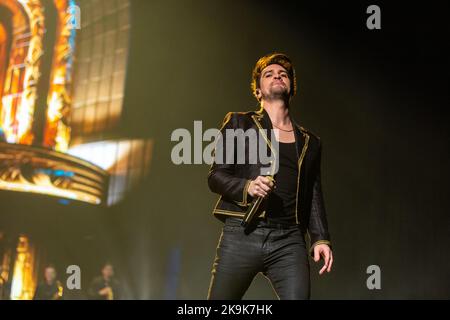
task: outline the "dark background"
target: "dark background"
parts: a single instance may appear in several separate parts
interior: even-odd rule
[[[358,1],[347,3],[283,1],[160,1],[132,0],[131,38],[124,106],[123,133],[131,137],[153,138],[155,142],[150,174],[142,185],[132,191],[125,200],[116,206],[93,213],[91,209],[79,209],[78,219],[60,226],[69,230],[55,245],[68,242],[65,260],[92,266],[105,257],[113,261],[130,297],[144,299],[180,298],[185,299],[205,299],[208,289],[212,264],[221,226],[210,213],[218,197],[209,191],[206,181],[208,165],[173,165],[170,156],[175,142],[169,141],[172,130],[186,128],[193,133],[194,120],[203,120],[203,130],[218,127],[227,111],[246,111],[255,109],[256,103],[250,92],[251,70],[259,57],[273,51],[284,52],[291,57],[297,72],[299,92],[292,102],[292,112],[299,123],[321,137],[324,145],[322,166],[324,194],[334,249],[335,262],[333,273],[318,277],[319,266],[312,263],[312,299],[426,299],[450,297],[449,217],[448,188],[449,133],[447,112],[449,97],[447,4],[433,1],[414,6],[412,1],[393,4]],[[272,300],[275,296],[265,278],[258,276],[244,298]],[[381,7],[381,30],[366,29],[366,9],[372,3]],[[368,290],[366,268],[373,263],[381,268],[381,290]],[[77,226],[82,232],[70,234]]]
[[[138,288],[144,274],[150,285],[143,294],[153,298],[159,296],[167,269],[168,254],[173,248],[180,247],[182,258],[179,297],[203,299],[206,295],[214,253],[221,226],[210,214],[217,196],[210,193],[206,183],[207,165],[172,165],[169,152],[176,143],[170,141],[170,134],[176,128],[188,128],[192,133],[194,120],[203,120],[203,128],[219,127],[225,112],[253,110],[256,104],[249,90],[250,74],[257,59],[268,52],[279,51],[287,53],[294,61],[299,81],[299,94],[293,101],[292,112],[301,124],[321,136],[324,143],[323,163],[324,191],[336,258],[333,274],[317,277],[317,266],[312,269],[312,298],[448,298],[450,294],[449,224],[448,205],[448,133],[446,111],[448,104],[448,52],[446,48],[449,28],[445,18],[446,7],[435,1],[417,7],[407,2],[396,5],[379,4],[382,12],[382,30],[367,30],[366,25],[368,2],[348,4],[326,2],[302,4],[296,2],[244,1],[211,2],[207,1],[134,1],[133,27],[126,106],[129,133],[155,137],[156,141],[151,175],[147,184],[130,196],[117,213],[117,224],[121,226],[125,252],[133,252],[149,264],[130,259],[129,269]],[[382,290],[372,292],[366,288],[366,267],[372,264],[380,265],[382,275]],[[248,298],[274,298],[271,287],[259,277],[247,294]]]

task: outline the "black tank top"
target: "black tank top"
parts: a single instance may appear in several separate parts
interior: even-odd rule
[[[267,201],[266,214],[271,221],[275,223],[292,224],[296,223],[295,211],[296,203],[297,184],[298,168],[295,142],[291,143],[285,143],[279,142],[279,169],[277,173],[274,177],[276,181],[276,188],[270,193]]]

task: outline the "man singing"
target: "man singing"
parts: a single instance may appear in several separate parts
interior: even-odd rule
[[[285,54],[273,53],[260,58],[253,70],[251,86],[254,95],[259,102],[260,110],[248,112],[230,112],[225,116],[216,147],[215,158],[208,175],[208,184],[211,191],[220,195],[219,199],[213,211],[214,216],[221,220],[224,224],[217,248],[208,295],[208,299],[241,299],[247,290],[256,274],[260,272],[270,281],[278,299],[310,299],[310,275],[308,253],[312,255],[316,263],[323,258],[324,264],[319,273],[330,272],[333,264],[333,258],[321,186],[321,143],[320,138],[296,123],[290,115],[290,101],[296,92],[296,80],[295,71],[290,59]],[[218,154],[229,155],[236,160],[237,145],[232,153],[226,147],[235,142],[225,133],[231,130],[246,132],[253,130],[263,137],[262,143],[273,157],[268,170],[262,161],[248,161],[253,155],[251,146],[244,146],[245,162],[233,161],[219,161]],[[242,219],[258,198],[262,199],[255,216],[248,227],[242,226]],[[310,237],[310,249],[306,248],[305,234]]]

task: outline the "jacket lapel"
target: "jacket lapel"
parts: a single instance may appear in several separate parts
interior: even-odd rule
[[[255,112],[255,118],[254,116],[255,121],[259,121],[262,128],[267,130],[267,138],[271,143],[271,134],[273,127],[270,118],[268,114],[263,107],[259,107],[261,108]],[[297,124],[291,116],[290,117],[291,121],[293,125],[296,145],[297,160],[300,157],[302,149],[304,145],[305,141],[304,135],[301,129],[300,125]]]
[[[301,152],[305,142],[304,136],[300,128],[300,127],[291,117],[291,121],[293,125],[294,130],[295,138],[296,145],[297,159],[299,159]]]

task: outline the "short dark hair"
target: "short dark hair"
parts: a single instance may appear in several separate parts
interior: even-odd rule
[[[275,64],[281,65],[288,73],[289,78],[291,82],[290,95],[293,96],[295,95],[297,90],[296,77],[295,70],[289,57],[282,53],[275,52],[266,55],[260,58],[257,62],[252,72],[251,90],[254,96],[257,97],[256,90],[260,88],[260,79],[262,70],[268,66],[268,65]]]
[[[54,264],[48,263],[50,264],[46,264],[44,267],[44,271],[47,269],[54,269],[56,273],[56,268]]]

